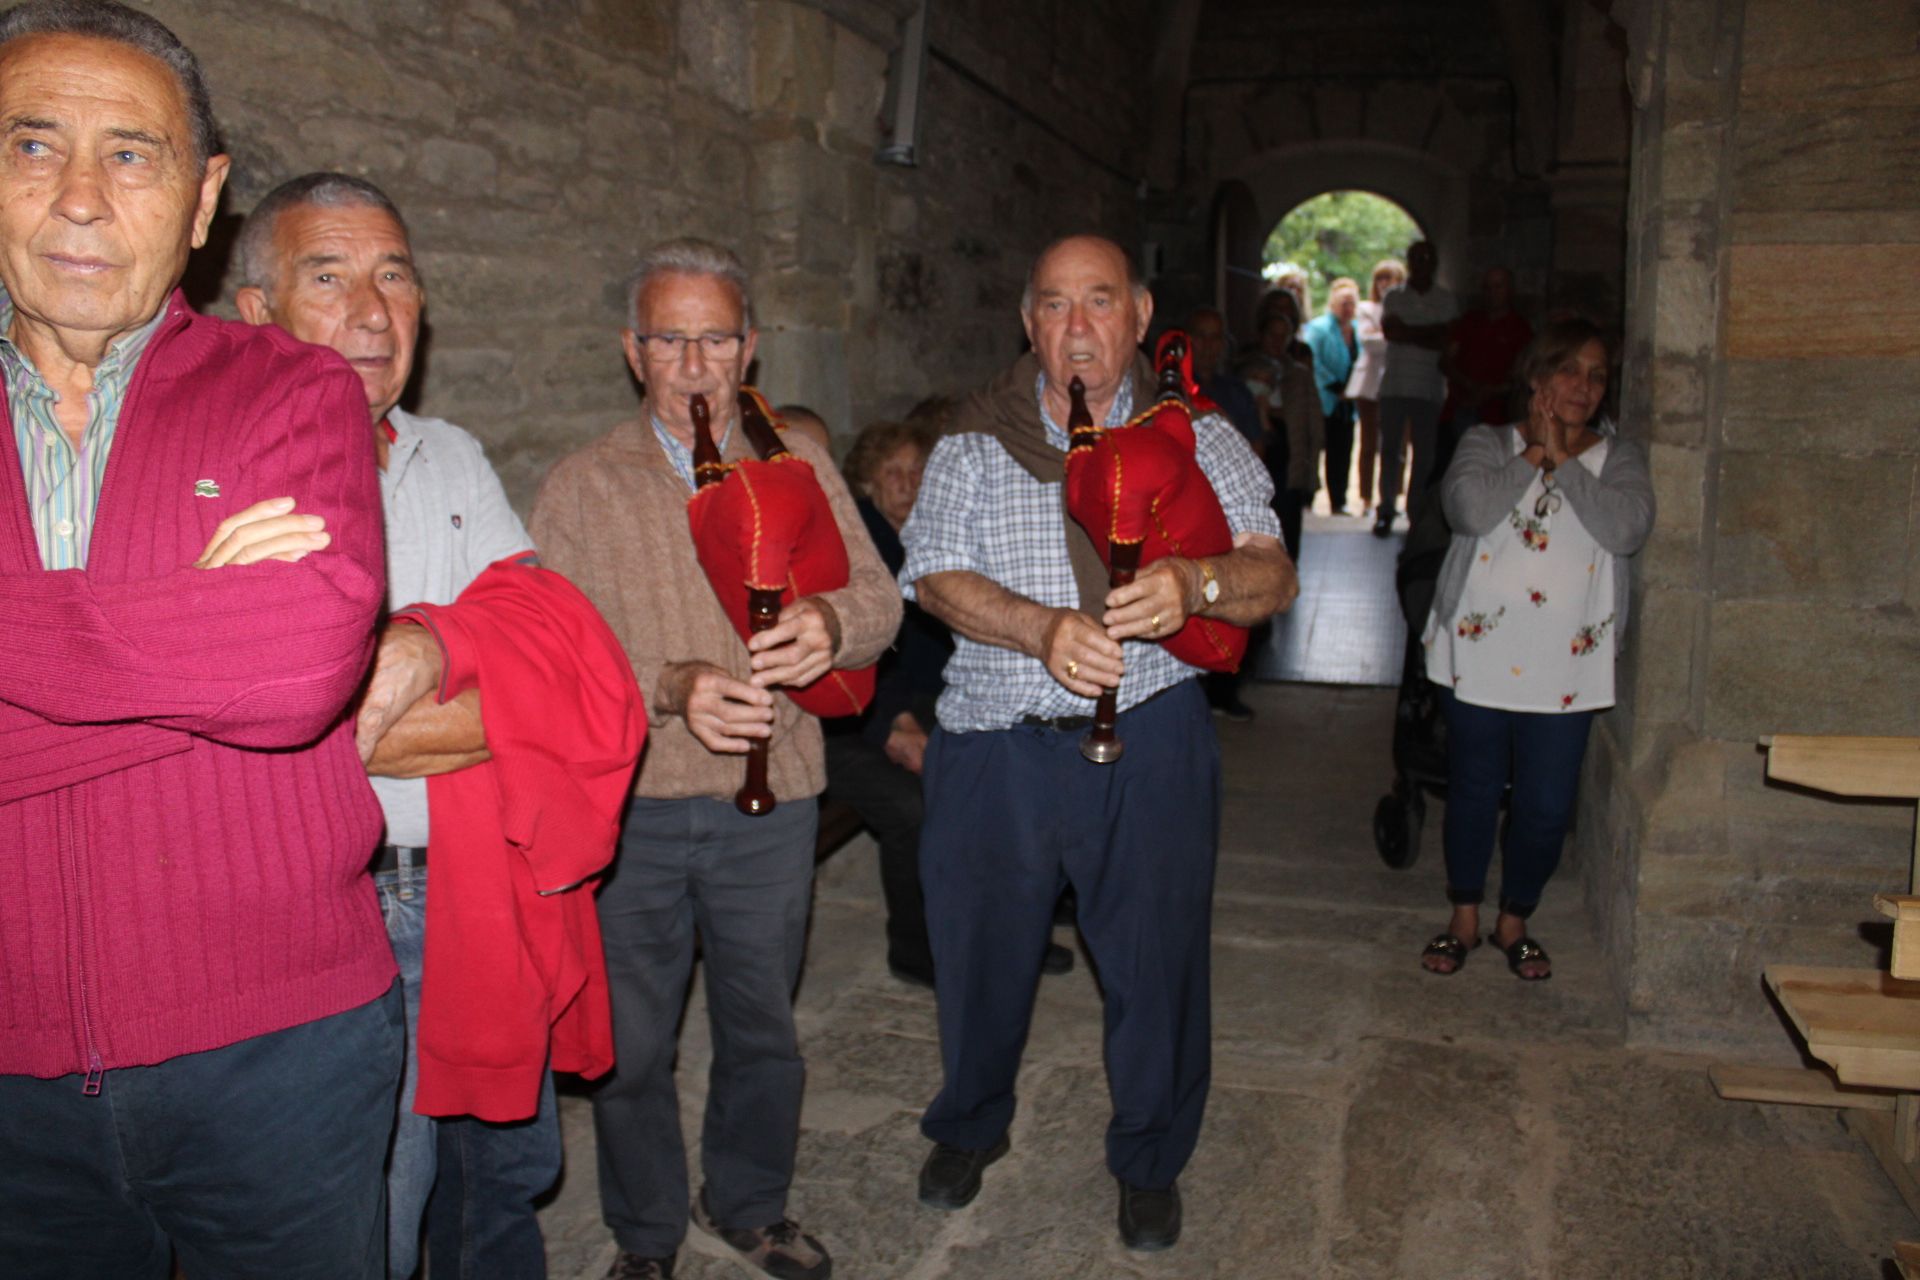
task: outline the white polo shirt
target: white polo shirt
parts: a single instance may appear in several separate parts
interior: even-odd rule
[[[1406,342],[1388,341],[1385,372],[1380,385],[1379,398],[1401,397],[1440,403],[1446,398],[1446,381],[1440,369],[1440,351]],[[1407,324],[1418,326],[1451,323],[1458,314],[1457,300],[1450,291],[1436,284],[1423,294],[1405,285],[1387,293],[1382,304],[1383,325],[1386,318],[1396,317]]]

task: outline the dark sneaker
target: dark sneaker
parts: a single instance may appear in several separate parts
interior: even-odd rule
[[[643,1257],[625,1250],[620,1250],[602,1280],[672,1280],[675,1258],[671,1256],[660,1258]]]
[[[888,969],[891,976],[902,983],[931,991],[935,989],[934,977],[930,969],[923,970],[889,962]]]
[[[938,1142],[920,1170],[918,1196],[921,1203],[939,1209],[956,1210],[970,1204],[980,1191],[983,1169],[1006,1154],[1011,1146],[1005,1135],[995,1146],[981,1150],[969,1150]]]
[[[1181,1203],[1177,1184],[1162,1190],[1145,1189],[1118,1182],[1119,1194],[1118,1224],[1123,1243],[1129,1248],[1143,1253],[1171,1248],[1178,1240],[1181,1229]]]
[[[721,1228],[709,1216],[704,1187],[693,1205],[692,1220],[696,1225],[737,1251],[747,1263],[780,1280],[828,1280],[832,1273],[832,1258],[817,1239],[802,1232],[797,1224],[788,1218],[764,1228]]]

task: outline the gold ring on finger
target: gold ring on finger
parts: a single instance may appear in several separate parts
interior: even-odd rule
[[[1066,671],[1069,679],[1077,679],[1078,675],[1078,661],[1069,659],[1066,665]]]
[[[1150,620],[1150,629],[1154,631],[1160,630],[1161,622],[1161,617],[1156,613]]]

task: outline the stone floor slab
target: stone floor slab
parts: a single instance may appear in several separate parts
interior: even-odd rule
[[[1554,885],[1531,926],[1556,958],[1551,983],[1520,984],[1486,947],[1449,979],[1419,971],[1418,949],[1446,920],[1435,800],[1423,859],[1409,871],[1386,870],[1371,847],[1370,811],[1390,778],[1391,690],[1250,685],[1255,721],[1221,726],[1227,788],[1215,917],[1214,1089],[1199,1149],[1182,1180],[1188,1228],[1179,1247],[1162,1255],[1132,1255],[1119,1244],[1101,1140],[1107,1116],[1098,985],[1083,953],[1074,973],[1041,981],[1009,1156],[990,1171],[979,1201],[957,1214],[924,1210],[913,1193],[925,1149],[917,1118],[939,1085],[934,998],[887,975],[874,846],[862,836],[822,865],[797,1015],[810,1078],[791,1211],[832,1248],[840,1280],[1115,1280],[1485,1278],[1752,1280],[1877,1276],[1893,1240],[1920,1231],[1865,1149],[1825,1112],[1719,1101],[1706,1081],[1707,1060],[1628,1050],[1604,956],[1568,878]],[[595,1280],[614,1252],[598,1212],[589,1098],[572,1085],[561,1099],[568,1174],[542,1216],[555,1280]],[[698,980],[679,1045],[683,1129],[697,1135],[710,1049]],[[697,1236],[682,1250],[678,1280],[741,1280],[754,1274]]]

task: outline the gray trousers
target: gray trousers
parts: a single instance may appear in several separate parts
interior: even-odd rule
[[[1410,522],[1416,519],[1426,500],[1437,442],[1437,432],[1442,402],[1402,397],[1383,397],[1380,401],[1381,510],[1392,511],[1398,494],[1403,448],[1410,445],[1413,451],[1406,506]]]
[[[649,1258],[673,1255],[686,1234],[691,1202],[674,1071],[679,1022],[686,1002],[697,931],[704,962],[713,1051],[700,1155],[710,1211],[721,1227],[764,1227],[782,1220],[794,1166],[804,1080],[792,1013],[810,905],[818,806],[814,799],[785,800],[769,815],[749,818],[724,801],[632,799],[629,803],[615,869],[597,899],[611,993],[617,1067],[593,1096],[603,1217],[622,1248]]]

